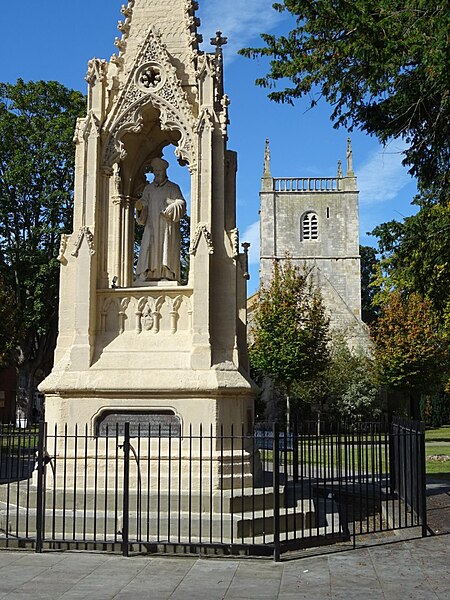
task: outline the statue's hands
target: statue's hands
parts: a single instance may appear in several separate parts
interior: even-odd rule
[[[171,201],[167,207],[162,211],[161,210],[161,215],[168,220],[178,223],[185,213],[185,201],[181,199],[176,199]]]
[[[143,205],[141,201],[139,200],[137,200],[135,204],[135,208],[138,212],[142,211],[143,207]]]
[[[161,215],[168,219],[173,220],[175,213],[174,207],[171,205],[170,205],[164,209],[161,213]]]

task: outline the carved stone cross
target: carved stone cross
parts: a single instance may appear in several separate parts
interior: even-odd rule
[[[216,37],[215,38],[211,38],[210,42],[212,46],[217,46],[216,51],[216,52],[220,52],[222,51],[222,47],[228,43],[228,38],[222,36],[222,32],[221,31],[217,31],[216,33]]]

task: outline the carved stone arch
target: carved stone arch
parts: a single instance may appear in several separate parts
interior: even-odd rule
[[[126,145],[123,140],[124,136],[129,133],[140,133],[144,125],[144,111],[151,106],[159,112],[159,120],[161,131],[176,132],[180,135],[175,152],[178,159],[189,166],[189,170],[193,169],[196,162],[194,136],[194,131],[191,123],[165,99],[150,94],[143,97],[131,106],[115,123],[106,141],[103,162],[105,166],[112,166],[115,162],[122,161],[126,158],[127,152]]]
[[[194,114],[196,110],[189,101],[170,56],[157,30],[150,26],[145,40],[139,51],[133,66],[130,70],[128,78],[115,106],[109,116],[104,129],[108,133],[105,140],[103,162],[107,166],[126,157],[127,148],[124,139],[125,133],[139,133],[143,127],[144,115],[149,106],[159,111],[160,131],[177,131],[180,137],[177,145],[176,154],[179,160],[188,164],[191,171],[195,162]]]

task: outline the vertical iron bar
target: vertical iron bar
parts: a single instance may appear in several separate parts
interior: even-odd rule
[[[168,480],[167,503],[167,539],[170,544],[171,540],[171,487],[172,461],[172,442],[171,425],[169,422],[169,426],[168,451],[168,474],[167,476]]]
[[[273,526],[274,536],[274,561],[279,563],[280,559],[280,509],[279,486],[279,466],[279,427],[278,423],[274,423],[273,428],[273,483],[274,505],[274,522]]]
[[[119,497],[119,449],[120,451],[119,442],[119,425],[116,421],[115,428],[115,454],[114,458],[115,466],[114,494],[114,541],[117,542],[118,528]],[[123,504],[123,497],[122,502]]]
[[[321,434],[321,422],[320,422],[320,427],[318,426],[315,433],[315,440],[314,449],[315,453],[316,473],[316,478],[315,497],[316,507],[318,507],[320,498],[319,482],[321,478],[322,474],[321,455],[319,444],[319,437]],[[316,519],[316,536],[319,537],[319,532],[320,526],[319,519]]]
[[[209,502],[209,520],[210,540],[211,544],[213,540],[213,426],[211,422],[210,429],[210,479]]]
[[[95,448],[94,453],[95,451],[94,470],[94,495],[93,512],[94,510],[93,517],[93,537],[94,543],[97,539],[97,510],[98,478],[98,446],[99,438],[97,434],[95,437]],[[106,512],[105,514],[105,521],[106,519]]]
[[[52,464],[53,466],[53,476],[52,495],[53,499],[52,514],[52,539],[56,539],[56,506],[57,502],[56,491],[57,487],[56,483],[57,473],[57,467],[58,467],[56,459],[57,453],[57,441],[58,437],[57,432],[57,424],[55,424],[54,429],[54,435],[52,456],[54,460]]]
[[[203,503],[203,425],[204,424],[200,423],[199,428],[199,462],[200,466],[199,489],[200,493],[199,498],[199,543],[202,544],[202,525]]]
[[[41,420],[39,424],[38,451],[38,460],[37,471],[38,469],[37,483],[36,532],[36,553],[41,553],[43,548],[43,494],[45,493],[44,486],[44,459],[45,437],[45,423]]]
[[[180,424],[178,441],[179,445],[178,462],[178,542],[182,541],[181,540],[181,523],[182,501],[182,492],[181,494],[182,488],[182,432]]]
[[[298,436],[298,423],[297,418],[294,423],[293,430],[293,470],[294,492],[296,489],[296,485],[299,479],[299,459]],[[294,502],[297,500],[295,496]]]
[[[225,474],[224,466],[223,461],[223,422],[220,425],[220,465],[219,469],[220,485],[220,543],[223,544],[223,493]]]
[[[73,494],[73,502],[72,515],[73,521],[72,528],[73,540],[76,541],[76,523],[77,501],[77,477],[78,455],[78,424],[75,424],[74,435],[74,471]]]
[[[425,427],[423,423],[420,424],[419,441],[419,456],[418,456],[420,467],[420,485],[419,485],[421,492],[421,501],[420,508],[422,524],[422,537],[426,537],[428,532],[427,513],[427,503],[426,480],[426,457],[425,434]]]
[[[224,464],[224,450],[223,446],[224,442],[224,438],[223,423],[221,423],[220,430],[220,542],[223,543],[223,523],[224,501],[224,477],[225,473]]]
[[[105,478],[104,485],[104,504],[103,502],[104,519],[103,540],[106,541],[108,531],[107,527],[108,519],[108,483],[109,461],[109,426],[107,423],[106,428],[106,438],[104,439],[105,449],[105,454],[104,477]],[[99,432],[97,430],[97,437],[99,436]]]
[[[245,531],[244,522],[245,524],[244,517],[244,511],[245,507],[244,506],[245,502],[244,483],[244,479],[245,475],[244,470],[244,425],[242,422],[241,427],[241,438],[240,442],[241,448],[241,509],[242,525],[243,523],[242,530],[242,542],[244,545],[244,529]]]
[[[383,504],[383,500],[382,485],[384,473],[383,463],[382,440],[382,434],[383,426],[380,422],[378,430],[377,442],[378,460],[378,472],[379,470],[378,479],[379,504],[380,506],[380,531],[383,531],[383,517],[382,519],[383,512],[382,508]]]
[[[406,446],[407,442],[407,430],[403,422],[402,433],[402,448],[403,470],[403,483],[402,490],[403,494],[404,512],[405,521],[404,526],[407,527],[408,523],[408,486],[407,488],[408,479],[407,462],[406,460],[407,450]]]
[[[353,543],[353,547],[356,547],[356,526],[357,528],[356,519],[356,491],[358,468],[356,461],[355,455],[358,456],[355,439],[355,431],[353,427],[350,434],[348,431],[348,425],[345,425],[345,472],[347,475],[347,468],[350,477],[352,482],[352,497],[351,510]],[[346,485],[346,516],[347,524],[349,521],[349,501],[350,495]],[[351,450],[347,453],[347,445],[349,441]],[[352,467],[350,472],[349,465]],[[347,457],[349,461],[347,464]]]
[[[16,478],[17,482],[16,489],[16,507],[20,507],[20,487],[19,482],[23,475],[21,471],[23,470],[23,463],[22,448],[24,431],[19,429],[17,437],[17,445],[15,454],[16,456]],[[19,536],[19,512],[17,509],[16,516],[16,530],[15,535],[17,539]]]
[[[192,533],[192,491],[193,493],[192,484],[192,467],[193,451],[192,446],[193,442],[192,423],[190,423],[189,430],[189,481],[188,494],[189,514],[188,537],[189,544],[191,543]]]
[[[365,468],[365,485],[366,517],[366,533],[370,533],[370,521],[369,490],[370,469],[369,460],[369,432],[365,426],[362,433],[362,438],[364,441]]]
[[[330,476],[331,500],[332,513],[336,512],[335,511],[335,499],[334,492],[335,466],[334,462],[335,460],[334,443],[335,435],[334,430],[334,426],[330,431],[330,463],[331,467]],[[331,535],[333,536],[335,533],[335,528],[334,517],[331,522],[332,528]]]
[[[151,468],[152,454],[151,450],[152,446],[152,435],[151,424],[149,421],[148,426],[148,431],[147,460],[147,503],[146,526],[146,541],[149,542],[150,540],[150,513],[151,495],[152,485],[151,478],[152,470]],[[181,434],[181,428],[180,430],[180,436]]]
[[[29,527],[30,498],[30,491],[31,479],[29,470],[30,468],[32,447],[34,450],[34,444],[32,444],[32,438],[34,440],[33,430],[31,428],[28,433],[28,441],[27,464],[27,474],[28,476],[26,488],[26,537],[28,540],[30,536]],[[0,465],[1,463],[1,447],[0,449]],[[0,436],[0,447],[1,445],[1,434]],[[1,431],[1,424],[0,426],[0,433]]]
[[[5,475],[7,483],[6,496],[6,523],[9,523],[10,515],[10,504],[11,484],[11,480],[13,476],[13,450],[15,430],[12,426],[8,430],[6,438],[6,464]],[[6,547],[9,547],[9,538],[10,534],[9,529],[7,526],[6,537]],[[18,518],[16,514],[16,519]]]
[[[161,423],[158,426],[158,454],[157,485],[157,541],[159,544],[161,537],[160,539],[161,517]]]
[[[234,508],[233,500],[234,494],[234,425],[232,422],[231,427],[231,440],[230,438],[231,454],[230,460],[231,466],[231,485],[230,506],[231,510],[230,529],[230,541],[232,545],[234,542]]]
[[[300,452],[300,479],[301,501],[301,514],[304,515],[305,514],[304,507],[304,502],[305,468],[305,437],[304,424],[302,424],[299,436]],[[305,533],[305,520],[303,516],[301,527],[301,536],[303,540]]]
[[[255,496],[256,482],[255,478],[256,468],[255,442],[254,428],[252,425],[251,431],[247,431],[247,435],[252,437],[249,437],[249,442],[251,438],[251,445],[252,467],[251,472],[252,480],[251,478],[252,500],[252,522],[255,522]],[[252,540],[255,544],[255,529],[256,528],[252,527]],[[265,516],[263,515],[263,521]]]
[[[86,422],[85,426],[84,437],[84,486],[83,509],[83,541],[86,541],[86,532],[87,528],[86,524],[87,518],[87,493],[88,463],[88,426]]]
[[[124,454],[123,475],[123,507],[122,530],[122,554],[125,558],[129,556],[129,485],[130,463],[130,425],[128,422],[124,424],[124,437],[123,450]]]
[[[62,502],[62,539],[66,539],[66,519],[67,497],[67,466],[68,444],[68,426],[65,422],[63,435],[64,437],[64,443],[63,466],[63,479]]]
[[[142,424],[138,423],[137,440],[137,450],[135,456],[136,466],[135,464],[137,479],[136,502],[136,528],[137,542],[142,542],[142,486],[141,463],[141,440],[142,436],[141,429],[141,425]]]

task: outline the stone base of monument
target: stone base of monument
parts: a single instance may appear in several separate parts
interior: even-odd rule
[[[127,523],[129,543],[153,544],[157,543],[186,544],[269,544],[273,542],[274,526],[274,488],[260,488],[251,490],[198,495],[172,494],[167,491],[156,494],[137,495],[131,493],[128,499],[129,507]],[[73,541],[107,543],[121,542],[124,524],[123,511],[123,496],[119,492],[115,496],[88,493],[82,497],[48,491],[44,500],[44,522],[45,539],[54,542]],[[0,489],[0,530],[5,534],[20,538],[32,537],[37,525],[36,495],[26,481],[10,485],[8,505],[5,498],[4,489]],[[285,507],[284,491],[280,487],[279,496],[281,509],[278,521],[280,532],[305,537],[311,537],[327,534],[327,527],[317,527],[313,500],[301,499],[293,506]]]
[[[262,467],[259,451],[255,449],[235,448],[227,450],[217,450],[209,446],[203,453],[193,452],[192,446],[186,454],[183,442],[176,440],[159,440],[160,453],[149,453],[154,441],[142,440],[136,449],[131,445],[128,461],[128,475],[125,483],[125,462],[123,454],[123,439],[117,447],[115,440],[106,442],[111,449],[111,453],[98,451],[98,442],[94,438],[76,453],[52,452],[52,447],[47,447],[50,462],[47,468],[46,486],[56,495],[63,493],[75,495],[121,492],[126,488],[130,493],[165,493],[168,489],[174,493],[178,490],[189,490],[192,496],[206,492],[213,494],[217,493],[252,489],[262,478]],[[33,484],[37,487],[37,471],[33,472]]]
[[[124,465],[128,461],[128,489],[188,489],[193,491],[204,490],[253,488],[261,475],[261,462],[253,431],[253,399],[245,394],[241,396],[225,395],[219,398],[179,397],[164,399],[147,393],[145,398],[137,396],[130,401],[131,393],[125,399],[116,393],[115,397],[68,398],[63,401],[46,398],[46,450],[51,460],[53,488],[85,490],[123,489]],[[79,426],[67,426],[64,417],[72,424],[76,416]]]

